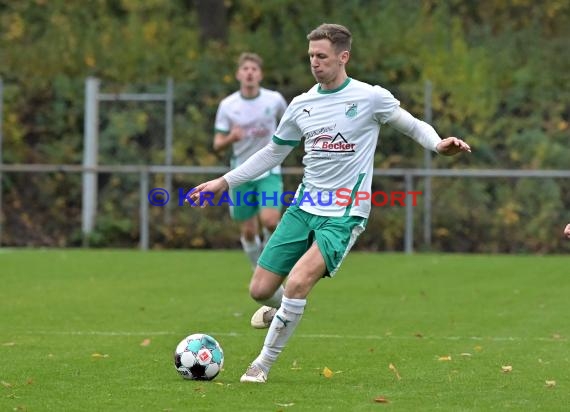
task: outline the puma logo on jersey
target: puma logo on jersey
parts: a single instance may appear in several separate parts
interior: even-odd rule
[[[309,118],[311,114],[310,113],[312,109],[312,107],[307,107],[309,108],[305,108],[304,107],[303,112],[308,114]]]

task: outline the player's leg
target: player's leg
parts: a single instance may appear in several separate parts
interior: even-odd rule
[[[281,212],[279,209],[266,207],[266,208],[261,209],[259,216],[263,234],[262,243],[265,246],[269,240],[269,239],[275,230],[281,218]]]
[[[313,216],[308,219],[308,226],[312,229],[307,238],[311,245],[290,271],[281,305],[270,326],[261,353],[252,363],[241,379],[242,382],[265,382],[270,368],[276,360],[301,319],[306,303],[306,298],[316,283],[324,276],[333,276],[339,268],[343,260],[366,225],[366,219],[357,217],[349,217],[329,218],[317,216]],[[314,234],[315,243],[311,242]]]
[[[253,268],[255,268],[262,250],[262,243],[258,233],[259,229],[257,215],[251,218],[241,222],[240,229],[240,242],[244,251],[248,258]]]
[[[264,246],[268,241],[272,234],[275,230],[281,218],[281,211],[283,207],[282,201],[283,189],[283,184],[282,175],[271,173],[270,175],[256,181],[258,196],[260,203],[260,211],[259,215],[263,235],[262,242]]]
[[[282,276],[274,275],[278,278],[279,283],[271,297],[256,297],[256,291],[250,291],[253,298],[259,302],[263,302],[263,306],[258,309],[252,316],[250,322],[252,327],[259,329],[268,328],[280,304],[283,293],[283,288],[281,285],[284,279]],[[262,250],[266,245],[278,224],[281,217],[280,209],[267,207],[261,210],[260,215],[260,219],[263,232]],[[255,286],[257,290],[262,292],[271,289],[262,284],[261,275],[257,276],[255,273],[251,284],[260,286]],[[261,270],[261,273],[266,272],[270,274],[272,273],[258,266],[256,270]],[[259,277],[260,281],[255,280]]]
[[[255,268],[262,249],[261,239],[259,237],[259,230],[257,214],[259,210],[259,206],[255,204],[255,199],[245,199],[245,194],[254,191],[255,187],[250,183],[246,183],[238,186],[230,191],[232,202],[230,206],[230,214],[233,220],[240,223],[240,243],[253,268]]]
[[[250,283],[250,294],[252,298],[262,305],[253,315],[250,322],[252,327],[259,329],[264,329],[269,327],[281,303],[284,290],[282,284],[285,278],[259,266],[258,264]]]
[[[285,294],[270,326],[261,353],[252,363],[240,380],[242,382],[265,383],[269,370],[283,349],[299,323],[303,314],[306,303],[306,297],[315,284],[321,279],[326,271],[326,266],[323,256],[315,242],[299,260],[290,272],[285,289]]]
[[[284,290],[282,284],[292,267],[307,249],[307,238],[309,230],[306,224],[294,209],[299,208],[288,208],[276,230],[263,250],[259,263],[250,283],[250,294],[254,300],[264,305],[255,312],[250,320],[253,328],[268,328],[282,300]]]
[[[272,174],[256,181],[261,207],[259,215],[263,235],[262,240],[262,247],[265,247],[279,223],[281,218],[281,210],[283,206],[283,183],[281,174]],[[282,279],[280,279],[279,284],[272,296],[268,298],[262,298],[266,303],[254,313],[251,319],[251,326],[259,329],[268,328],[281,302],[283,294]],[[251,282],[254,286],[261,283],[256,280],[256,274]],[[257,290],[266,290],[265,285]],[[252,290],[252,297],[256,292]],[[254,298],[260,302],[260,299]]]

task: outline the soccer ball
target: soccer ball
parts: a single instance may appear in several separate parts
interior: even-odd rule
[[[212,380],[217,376],[223,367],[224,357],[223,351],[220,345],[213,337],[200,333],[192,334],[183,339],[177,346],[174,353],[174,364],[177,371],[184,379],[195,380]]]

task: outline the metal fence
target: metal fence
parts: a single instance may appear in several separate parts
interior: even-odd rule
[[[172,159],[174,86],[171,78],[167,79],[164,93],[102,93],[99,89],[99,80],[94,78],[85,79],[85,108],[84,157],[82,165],[72,164],[63,165],[51,164],[3,164],[2,147],[2,120],[3,83],[0,77],[0,246],[4,230],[2,193],[3,189],[2,173],[43,173],[58,172],[68,174],[79,174],[82,180],[81,225],[84,240],[93,228],[97,213],[97,182],[100,174],[105,173],[129,174],[138,176],[139,192],[139,246],[143,251],[150,248],[148,193],[151,179],[155,175],[164,175],[166,189],[170,191],[172,183],[172,175],[209,175],[216,176],[224,173],[229,169],[222,167],[172,166]],[[165,122],[164,138],[165,160],[163,165],[107,165],[97,164],[98,146],[99,102],[143,101],[163,103],[165,108],[164,114]],[[570,170],[517,170],[495,169],[462,170],[454,169],[432,169],[431,161],[432,153],[425,150],[423,168],[409,169],[375,169],[373,175],[403,179],[406,192],[411,192],[421,183],[425,192],[423,207],[423,238],[421,242],[414,242],[414,208],[411,202],[405,203],[404,250],[407,254],[414,251],[414,244],[423,244],[429,249],[432,237],[431,178],[525,178],[548,179],[555,178],[566,179],[570,178]],[[425,82],[425,120],[431,123],[431,82]],[[283,175],[301,175],[303,171],[299,168],[284,167]],[[165,210],[165,220],[168,225],[170,213],[168,206]]]
[[[149,183],[151,175],[155,174],[208,175],[218,176],[229,170],[225,167],[164,166],[125,165],[101,166],[91,168],[80,165],[13,164],[0,164],[0,173],[44,173],[52,172],[69,173],[92,174],[108,173],[134,174],[139,176],[139,215],[140,229],[139,248],[144,251],[151,247],[149,240],[149,205],[148,195],[150,189]],[[570,179],[570,170],[541,170],[471,169],[467,170],[449,169],[374,169],[374,176],[397,177],[404,179],[406,192],[412,192],[420,179],[424,179],[437,177],[442,178],[535,178],[540,179],[553,178]],[[414,250],[414,208],[411,202],[406,202],[405,213],[404,251],[411,254]],[[283,169],[283,175],[302,175],[302,168],[293,168],[287,167]],[[424,236],[424,240],[431,238],[431,232]],[[0,227],[0,242],[2,237],[2,227]],[[0,216],[2,216],[2,206],[0,202]]]

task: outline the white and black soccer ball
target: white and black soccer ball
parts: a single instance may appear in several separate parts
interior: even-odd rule
[[[219,343],[212,337],[206,334],[196,333],[188,336],[181,341],[177,346],[174,353],[174,364],[177,371],[184,379],[195,380],[212,380],[217,376],[223,367],[224,359],[223,351]]]

